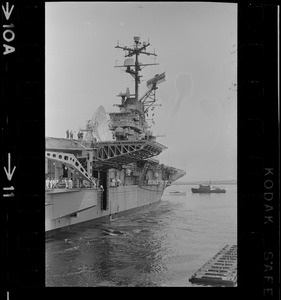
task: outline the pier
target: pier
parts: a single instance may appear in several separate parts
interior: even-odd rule
[[[196,272],[193,274],[189,280],[192,284],[214,286],[228,286],[232,287],[237,286],[237,245],[226,245],[212,258],[206,263]]]

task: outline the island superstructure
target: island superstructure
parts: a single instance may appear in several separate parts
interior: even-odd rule
[[[125,62],[121,67],[134,78],[135,89],[132,95],[127,87],[125,92],[118,95],[121,99],[121,103],[117,104],[119,111],[106,114],[105,109],[101,105],[96,111],[91,120],[86,121],[86,128],[82,129],[78,139],[74,138],[58,138],[46,137],[46,163],[45,170],[47,186],[46,191],[45,211],[46,219],[45,227],[48,234],[54,233],[61,229],[78,224],[100,218],[106,218],[113,220],[123,215],[153,206],[161,199],[164,189],[177,179],[185,175],[185,171],[159,163],[157,156],[168,148],[158,142],[150,129],[146,117],[147,113],[155,106],[157,86],[165,80],[165,73],[157,74],[146,82],[147,91],[139,97],[140,73],[143,68],[156,63],[144,64],[139,62],[139,55],[156,56],[156,54],[148,52],[147,48],[151,43],[141,43],[139,37],[134,37],[134,45],[131,47],[115,46],[125,51]]]

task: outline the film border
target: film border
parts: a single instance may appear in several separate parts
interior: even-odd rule
[[[2,43],[10,46],[5,48],[9,53],[1,55],[2,87],[1,124],[3,129],[1,133],[1,165],[6,167],[1,173],[2,204],[4,208],[1,213],[1,237],[4,242],[1,247],[1,255],[7,263],[1,275],[5,290],[5,298],[17,299],[26,296],[38,299],[43,293],[52,296],[55,289],[44,289],[45,283],[44,179],[45,125],[45,105],[44,101],[45,79],[45,11],[44,3],[28,4],[9,1],[2,3]],[[277,50],[277,5],[253,4],[239,5],[238,4],[238,287],[233,289],[205,289],[197,288],[192,292],[199,296],[208,295],[212,297],[218,295],[227,296],[229,292],[237,296],[245,296],[250,295],[256,299],[266,296],[276,298],[280,297],[278,288],[279,276],[279,211],[279,160],[278,119]],[[71,289],[72,294],[77,296],[75,289]],[[9,194],[14,196],[4,197],[4,192]],[[14,190],[3,190],[13,186]],[[9,16],[4,11],[11,12]]]

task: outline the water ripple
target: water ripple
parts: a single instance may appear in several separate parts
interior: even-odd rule
[[[199,197],[190,193],[180,199],[175,197],[169,196],[154,209],[144,213],[139,213],[121,218],[111,223],[103,223],[88,226],[82,229],[64,234],[60,233],[57,237],[46,240],[46,286],[190,286],[188,280],[193,273],[205,263],[207,258],[211,258],[222,245],[236,239],[236,191],[230,191],[218,199]],[[186,186],[179,186],[178,188],[186,189]]]

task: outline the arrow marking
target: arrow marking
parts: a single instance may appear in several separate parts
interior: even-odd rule
[[[10,163],[11,165],[10,160],[11,160],[10,156],[11,156],[9,152],[8,154],[8,172],[7,170],[4,166],[4,169],[6,174],[9,181],[11,181],[13,174],[16,168],[16,165],[13,169],[11,173],[11,168]]]
[[[10,10],[9,9],[9,4],[10,3],[6,2],[6,9],[2,4],[2,9],[6,18],[7,21],[9,19],[14,7],[14,6],[13,4]]]

